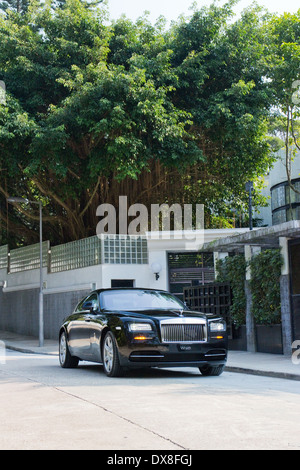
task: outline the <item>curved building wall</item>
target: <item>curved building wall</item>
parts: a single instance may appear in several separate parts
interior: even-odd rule
[[[299,194],[291,189],[287,181],[276,185],[271,188],[271,198],[272,220],[272,224],[274,225],[290,221],[291,220],[296,220],[300,219],[300,193]],[[292,180],[293,185],[298,192],[300,190],[300,178]]]
[[[278,152],[278,157],[269,174],[265,176],[265,186],[260,193],[268,199],[268,206],[259,208],[259,210],[254,213],[254,216],[262,220],[260,225],[267,226],[276,225],[291,220],[300,219],[300,195],[291,190],[288,185],[285,161],[285,150],[283,149]],[[292,166],[292,181],[296,188],[300,190],[300,152],[295,157]]]

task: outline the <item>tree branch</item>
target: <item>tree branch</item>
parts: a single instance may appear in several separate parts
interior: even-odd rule
[[[286,137],[285,141],[286,157],[286,172],[289,186],[295,193],[300,194],[300,191],[292,184],[291,175],[291,159],[289,153],[289,147],[290,127],[290,122],[294,121],[293,120],[292,111],[291,109],[291,119],[290,116],[290,108],[288,104],[287,109],[287,116]]]
[[[98,177],[98,180],[96,185],[89,200],[84,209],[80,212],[79,217],[81,218],[87,210],[90,205],[91,204],[93,199],[95,196],[101,181],[101,177]]]

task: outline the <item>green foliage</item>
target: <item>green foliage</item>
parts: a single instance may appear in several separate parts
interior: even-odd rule
[[[221,7],[216,4],[194,11],[191,18],[181,20],[166,31],[163,18],[154,27],[145,16],[134,23],[124,17],[108,25],[106,7],[97,2],[80,0],[28,1],[20,13],[16,12],[15,0],[6,0],[12,7],[0,19],[0,79],[6,83],[7,96],[6,105],[0,105],[0,193],[3,200],[8,195],[21,195],[29,199],[43,197],[48,203],[45,209],[45,225],[50,241],[59,243],[95,234],[96,208],[102,201],[114,204],[124,192],[136,202],[157,202],[204,203],[209,226],[229,226],[234,213],[242,214],[247,211],[246,180],[257,181],[270,168],[277,143],[267,138],[270,110],[274,104],[274,80],[269,79],[277,21],[256,7],[250,7],[237,21],[233,20],[232,8],[235,2],[231,0]],[[30,207],[8,214],[17,225],[12,236],[25,241],[36,234],[35,215]],[[262,203],[257,191],[253,198],[254,206]],[[131,192],[132,182],[139,182],[136,193]],[[294,26],[294,17],[283,21]],[[7,213],[0,213],[0,219],[7,221]],[[291,57],[294,69],[298,62]],[[271,20],[275,24],[268,32]],[[157,200],[150,200],[153,192]],[[289,60],[287,55],[285,71]]]
[[[275,96],[277,106],[285,113],[288,107],[293,107],[293,95],[296,90],[293,86],[294,81],[299,80],[300,72],[300,9],[296,14],[287,13],[278,17],[273,17],[269,23],[270,31],[270,39],[268,47],[271,54],[269,55],[268,78],[272,81],[272,85]]]
[[[7,12],[11,11],[20,14],[24,14],[26,13],[28,9],[29,1],[27,0],[5,0],[0,2],[0,10]]]
[[[202,153],[187,130],[191,123],[191,117],[188,112],[175,106],[170,98],[171,85],[164,82],[163,74],[167,75],[170,68],[168,53],[160,36],[146,25],[139,26],[127,61],[115,64],[109,61],[115,56],[113,40],[110,49],[108,44],[114,35],[110,27],[104,26],[105,10],[86,7],[86,3],[76,0],[66,0],[62,8],[53,9],[46,5],[28,11],[25,15],[0,19],[0,61],[3,79],[7,85],[8,100],[6,107],[0,106],[1,134],[1,149],[0,164],[5,170],[5,176],[10,183],[6,190],[2,181],[1,194],[26,194],[29,199],[33,197],[32,190],[47,197],[51,205],[44,210],[50,214],[44,221],[53,221],[52,236],[56,237],[57,224],[64,240],[81,238],[94,232],[96,225],[96,208],[101,196],[96,192],[100,185],[100,178],[137,179],[142,170],[147,168],[150,160],[156,159],[166,166],[181,168],[202,159]],[[141,43],[136,40],[137,35],[143,39]],[[129,34],[128,43],[133,40]]]
[[[217,282],[229,282],[231,286],[233,299],[230,311],[231,319],[234,325],[238,327],[239,326],[245,324],[246,303],[245,290],[246,263],[244,255],[237,255],[233,256],[229,256],[222,260],[218,260],[216,267],[217,275]]]
[[[292,163],[296,155],[300,150],[300,83],[299,79],[300,75],[300,10],[294,14],[286,13],[279,17],[273,17],[269,24],[270,28],[269,54],[269,64],[267,74],[274,96],[274,108],[272,124],[273,128],[273,144],[274,138],[280,136],[285,148],[286,166],[287,179],[292,190],[299,193],[292,181]]]
[[[275,250],[266,250],[252,258],[250,265],[251,269],[251,279],[250,284],[252,295],[252,311],[256,324],[264,324],[264,325],[281,323],[280,285],[281,266],[283,262],[280,250],[273,249]]]
[[[282,262],[283,262],[280,250],[273,249],[263,251],[252,258],[249,264],[251,271],[251,276],[250,287],[252,295],[252,312],[256,324],[276,324],[281,322],[280,289],[280,279]],[[233,323],[237,326],[245,324],[246,301],[245,294],[245,278],[247,266],[244,255],[234,255],[218,261],[216,266],[217,274],[217,282],[230,282],[233,295],[233,300],[230,312]]]

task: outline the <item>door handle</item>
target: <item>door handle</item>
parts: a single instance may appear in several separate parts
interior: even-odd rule
[[[85,322],[91,322],[91,318],[87,317],[86,319],[85,317]]]

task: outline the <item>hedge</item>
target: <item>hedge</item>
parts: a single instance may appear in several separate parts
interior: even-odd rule
[[[249,264],[251,271],[251,277],[250,286],[252,294],[252,311],[254,318],[256,324],[261,325],[277,324],[281,323],[280,284],[281,267],[283,260],[279,249],[270,249],[263,251],[252,258]],[[244,255],[229,256],[218,261],[216,266],[217,274],[216,282],[229,282],[232,289],[233,299],[230,311],[231,318],[234,325],[239,326],[245,323],[246,304],[245,289],[245,279],[247,264]]]

